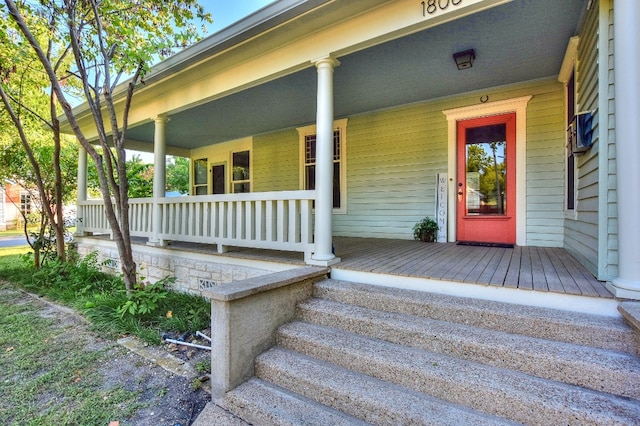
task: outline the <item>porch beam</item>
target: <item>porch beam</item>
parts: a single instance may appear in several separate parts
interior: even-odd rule
[[[154,135],[154,167],[153,190],[153,199],[152,230],[152,235],[147,244],[154,246],[163,246],[165,243],[159,236],[162,230],[162,206],[159,199],[165,197],[166,173],[166,124],[168,120],[166,116],[160,115],[154,119],[155,124]]]
[[[154,147],[153,142],[147,142],[134,139],[127,138],[125,141],[125,145],[126,149],[134,150],[143,152],[147,152],[151,153],[154,152]],[[190,150],[185,148],[166,146],[166,155],[173,156],[177,156],[189,158],[190,154]]]
[[[314,62],[317,69],[318,78],[317,95],[316,152],[315,178],[316,190],[315,213],[315,248],[314,253],[309,263],[325,266],[337,263],[341,260],[333,255],[332,244],[333,187],[333,123],[334,119],[333,98],[333,78],[334,68],[339,65],[338,61],[331,57],[324,57]]]
[[[637,164],[640,157],[640,144],[637,139],[640,134],[640,100],[638,96],[640,89],[638,78],[640,74],[640,46],[637,42],[640,38],[640,28],[637,24],[640,20],[640,3],[636,0],[616,0],[614,7],[615,110],[616,114],[615,132],[616,148],[618,220],[618,275],[612,282],[612,290],[617,297],[636,299],[640,299],[640,227],[637,221],[637,214],[640,209],[640,192],[635,188],[640,179],[640,169]],[[602,123],[607,117],[601,117]]]

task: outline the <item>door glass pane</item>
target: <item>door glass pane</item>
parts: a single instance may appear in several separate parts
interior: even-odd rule
[[[506,211],[506,125],[502,124],[492,125],[466,129],[466,201],[467,215],[504,215]]]

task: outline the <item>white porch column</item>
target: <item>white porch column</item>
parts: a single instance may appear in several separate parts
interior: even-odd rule
[[[326,266],[340,262],[333,253],[332,246],[333,183],[333,69],[340,64],[336,59],[329,57],[318,59],[315,63],[318,75],[317,94],[316,145],[315,183],[316,187],[314,241],[315,251],[309,263]]]
[[[86,235],[83,231],[84,223],[83,225],[84,209],[80,204],[87,200],[87,181],[88,177],[87,172],[87,151],[80,145],[78,155],[77,182],[77,195],[76,218],[76,230],[75,235],[78,236]]]
[[[159,199],[165,197],[166,175],[166,139],[165,130],[168,119],[164,116],[159,116],[154,119],[155,124],[154,139],[154,167],[153,190],[153,225],[152,236],[148,242],[149,245],[158,246],[163,246],[165,242],[158,237],[161,232],[162,216],[162,211]]]
[[[615,124],[617,176],[618,228],[618,249],[619,275],[613,281],[612,286],[616,297],[640,299],[640,225],[637,218],[640,211],[640,192],[637,187],[640,182],[640,120],[640,83],[638,77],[640,73],[640,25],[640,3],[636,0],[616,0],[614,4],[615,106],[616,119]],[[601,116],[601,122],[606,121]]]

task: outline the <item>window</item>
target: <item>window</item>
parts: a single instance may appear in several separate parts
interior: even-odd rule
[[[20,209],[23,213],[27,215],[31,213],[32,209],[31,202],[31,197],[29,193],[21,193],[20,196]]]
[[[580,41],[578,36],[570,38],[559,74],[558,80],[564,84],[565,92],[565,100],[566,126],[568,127],[577,111],[577,101],[576,94],[578,88],[576,84],[578,47]],[[569,133],[567,132],[565,155],[565,217],[572,219],[576,219],[578,168],[576,156],[573,153],[570,144]]]
[[[339,213],[346,213],[346,129],[347,119],[339,120],[334,123],[333,142],[333,204],[334,212]],[[307,126],[298,130],[300,136],[301,154],[301,188],[308,190],[314,190],[316,182],[316,126]]]
[[[248,193],[251,191],[250,184],[250,151],[246,150],[247,151],[235,152],[232,155],[232,187],[233,193]]]
[[[207,173],[208,161],[205,157],[201,159],[194,160],[193,175],[194,173],[193,180],[194,184],[193,188],[193,193],[196,195],[204,195],[208,194],[208,178]]]
[[[571,211],[575,211],[576,198],[577,194],[576,187],[576,159],[571,146],[569,138],[567,138],[566,155],[566,210]],[[570,77],[566,85],[566,97],[567,123],[571,122],[575,113],[575,72],[572,72]]]

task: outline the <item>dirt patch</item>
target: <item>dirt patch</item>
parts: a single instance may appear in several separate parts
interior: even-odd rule
[[[139,394],[134,403],[138,408],[131,418],[112,419],[121,425],[158,426],[188,426],[194,421],[210,399],[210,395],[205,391],[206,381],[202,387],[192,378],[182,377],[165,370],[154,362],[128,350],[113,341],[104,339],[90,332],[88,322],[81,316],[68,308],[59,306],[36,296],[12,289],[0,284],[0,297],[16,304],[28,304],[37,309],[38,314],[52,322],[52,328],[64,331],[64,338],[81,342],[86,352],[102,352],[99,363],[95,367],[101,378],[99,382],[100,390],[123,389]],[[194,364],[209,354],[199,350],[198,356],[182,357],[185,362]],[[48,400],[52,396],[38,395],[38,399]]]
[[[140,393],[139,402],[144,407],[137,411],[133,418],[120,420],[120,425],[134,425],[145,426],[168,425],[173,426],[178,424],[188,426],[194,421],[210,399],[209,394],[202,389],[193,389],[194,380],[172,374],[150,361],[119,346],[114,346],[110,352],[110,360],[99,369],[105,380],[102,386],[106,389],[116,387]]]

